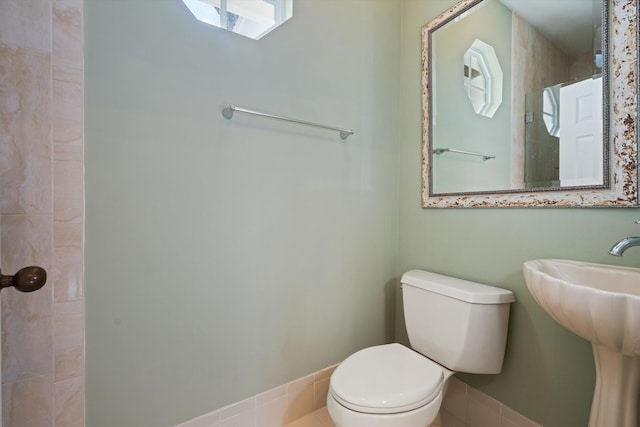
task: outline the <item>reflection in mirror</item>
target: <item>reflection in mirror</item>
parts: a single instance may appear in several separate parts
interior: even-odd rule
[[[603,117],[602,110],[602,78],[598,76],[573,82],[560,87],[560,126],[558,138],[559,150],[559,180],[561,186],[596,186],[603,183],[603,140],[602,123]]]
[[[622,134],[614,123],[625,119],[620,108],[627,110],[636,108],[637,90],[633,65],[636,60],[636,0],[530,0],[462,0],[423,28],[423,206],[584,206],[637,203],[635,172],[628,167],[635,164],[635,122],[625,121],[632,127]],[[502,103],[484,116],[491,82],[485,55],[478,54],[479,46],[488,46],[503,74]],[[629,68],[624,80],[613,77],[614,86],[610,92],[608,68],[611,62],[614,69]],[[612,9],[613,40],[620,48],[609,57],[609,2]],[[627,140],[609,145],[609,119],[614,120],[613,141],[622,136]],[[490,153],[493,161],[487,162],[476,155],[459,154],[464,153]],[[464,69],[463,86],[455,69]],[[614,94],[610,110],[608,97],[602,94]],[[620,150],[620,142],[632,149]]]
[[[194,16],[199,20],[208,24],[254,39],[259,39],[292,17],[292,0],[182,0]]]
[[[543,98],[542,115],[547,131],[552,137],[559,137],[559,117],[560,113],[557,99],[558,99],[560,85],[556,85],[551,87],[546,87],[543,91]],[[528,116],[529,123],[533,121],[533,114],[530,115],[525,115],[525,124]]]
[[[482,115],[491,118],[495,113],[502,102],[502,95],[503,73],[493,47],[477,39],[476,39],[464,55],[464,84],[465,90],[476,114]]]

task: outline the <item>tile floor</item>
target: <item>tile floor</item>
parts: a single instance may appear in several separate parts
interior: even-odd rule
[[[330,417],[327,408],[324,407],[308,415],[286,425],[283,427],[335,427],[335,426]],[[470,427],[471,425],[465,423],[447,411],[442,409],[441,419],[434,422],[430,427]],[[501,425],[510,426],[513,424],[502,424]]]
[[[335,427],[335,426],[330,417],[327,408],[323,407],[310,414],[290,423],[285,426],[287,427]]]

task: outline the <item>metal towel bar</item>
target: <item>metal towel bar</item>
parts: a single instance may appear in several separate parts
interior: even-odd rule
[[[450,148],[438,148],[433,150],[434,153],[439,155],[446,152],[450,152],[455,153],[467,155],[476,156],[482,157],[484,161],[491,159],[495,159],[497,157],[494,155],[492,155],[480,153],[461,150],[454,149]]]
[[[224,118],[229,119],[233,117],[234,112],[238,112],[255,115],[267,118],[275,119],[304,125],[322,128],[339,132],[341,140],[346,140],[347,137],[355,133],[353,130],[334,127],[316,123],[295,119],[284,117],[236,106],[237,105],[229,105],[222,110],[222,114]]]

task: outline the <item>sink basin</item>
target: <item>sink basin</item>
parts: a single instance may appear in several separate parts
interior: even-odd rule
[[[596,344],[628,356],[640,356],[640,269],[556,259],[543,259],[525,262],[523,270],[528,289],[539,305],[556,321],[574,333]]]
[[[543,259],[524,262],[523,270],[528,289],[539,305],[559,324],[592,343],[596,374],[596,382],[588,427],[638,427],[637,408],[640,388],[640,269],[556,259]]]

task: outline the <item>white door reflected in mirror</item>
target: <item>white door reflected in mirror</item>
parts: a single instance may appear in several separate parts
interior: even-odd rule
[[[602,126],[602,86],[601,77],[586,79],[560,87],[560,118],[559,177],[562,186],[578,186],[599,185],[603,180],[603,172],[604,150]]]
[[[257,40],[270,32],[292,17],[292,0],[182,0],[195,18],[202,22]]]

